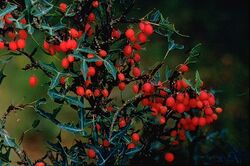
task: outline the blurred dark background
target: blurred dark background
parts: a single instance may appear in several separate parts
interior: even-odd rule
[[[200,62],[198,64],[191,66],[191,70],[190,77],[195,70],[199,70],[202,78],[205,83],[206,88],[218,90],[217,97],[224,110],[219,119],[212,127],[215,131],[227,130],[226,138],[236,152],[240,152],[239,159],[244,160],[244,163],[248,162],[249,136],[249,37],[249,26],[248,22],[249,16],[249,1],[223,0],[212,0],[208,1],[194,0],[163,0],[159,1],[153,0],[136,0],[135,10],[132,14],[140,18],[154,8],[158,9],[174,23],[176,28],[183,34],[190,35],[189,39],[176,36],[177,41],[185,45],[185,51],[202,42]],[[42,77],[42,73],[38,71],[34,72],[40,77],[40,86],[36,89],[30,89],[27,83],[30,75],[34,73],[33,71],[25,72],[21,70],[24,64],[28,61],[23,58],[16,58],[16,61],[11,62],[4,72],[10,76],[6,78],[0,87],[0,108],[1,114],[5,111],[10,104],[17,104],[30,102],[35,100],[41,94],[46,95],[46,88],[41,85],[48,81]],[[41,157],[41,152],[45,151],[45,145],[41,146],[46,139],[54,138],[58,133],[58,129],[47,121],[42,121],[38,129],[43,132],[31,132],[26,135],[24,141],[24,148],[28,149],[28,153],[34,157]],[[9,131],[12,136],[19,136],[31,126],[32,120],[36,119],[40,117],[30,110],[16,114],[10,117],[9,126]],[[167,44],[165,39],[153,38],[147,49],[143,54],[143,64],[145,70],[148,66],[152,66],[152,60],[157,61],[162,60],[166,52]],[[184,61],[186,57],[182,51],[174,51],[169,56],[167,60],[168,64],[172,67]],[[66,119],[70,120],[71,114],[66,108],[65,115]],[[73,138],[67,137],[66,143],[72,144]],[[30,145],[30,141],[35,142]],[[45,56],[41,54],[37,56]]]

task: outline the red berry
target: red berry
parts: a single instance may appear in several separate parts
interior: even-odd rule
[[[159,122],[161,125],[166,123],[166,118],[163,116],[162,115],[159,119]]]
[[[99,89],[95,89],[94,94],[95,97],[99,97],[101,92],[100,91]]]
[[[98,66],[99,67],[103,65],[103,61],[97,61],[95,62],[96,66]]]
[[[167,153],[166,153],[164,157],[167,162],[173,162],[174,160],[174,154],[169,152]]]
[[[25,18],[22,18],[20,21],[21,24],[26,24],[27,22]]]
[[[127,29],[125,33],[125,36],[129,39],[135,35],[135,33],[133,29]]]
[[[136,53],[134,56],[134,58],[133,58],[135,62],[139,62],[141,59],[141,58],[140,54]]]
[[[132,90],[136,95],[139,91],[139,86],[136,84],[135,83],[132,87]]]
[[[66,78],[65,77],[61,77],[60,80],[60,84],[64,85],[65,84],[65,80]]]
[[[64,69],[67,69],[68,68],[70,64],[67,58],[63,58],[61,64]]]
[[[95,0],[92,2],[92,6],[95,8],[96,8],[100,5],[99,4],[98,0]]]
[[[79,34],[79,33],[76,29],[72,28],[71,28],[69,32],[71,37],[76,38],[78,38]]]
[[[184,94],[182,93],[178,93],[176,97],[176,100],[180,102],[183,102],[184,98]]]
[[[112,32],[111,36],[114,38],[119,39],[121,35],[120,31],[119,31],[115,29],[113,29]]]
[[[134,67],[132,72],[135,77],[139,77],[141,74],[141,72],[139,68],[138,67]]]
[[[126,126],[126,121],[124,119],[120,119],[119,122],[119,127],[122,128]]]
[[[152,35],[154,31],[152,25],[150,23],[146,23],[144,27],[144,28],[143,32],[148,35]]]
[[[67,4],[64,3],[60,3],[59,7],[61,12],[66,12],[67,8]]]
[[[182,73],[187,72],[189,71],[189,67],[185,64],[181,64],[179,68],[179,71],[184,72]]]
[[[109,93],[107,89],[103,89],[102,92],[102,93],[104,97],[108,97],[109,95]]]
[[[25,48],[26,44],[26,41],[23,39],[19,39],[17,42],[17,46],[20,50],[21,49]]]
[[[94,13],[90,13],[88,17],[88,21],[92,22],[95,21],[96,16],[95,15]]]
[[[101,49],[99,52],[99,55],[104,58],[107,56],[107,52],[106,51]]]
[[[131,46],[130,45],[126,45],[128,46],[125,46],[123,50],[123,54],[126,56],[130,56],[132,54],[133,50]]]
[[[66,45],[67,49],[69,49],[73,50],[77,48],[77,44],[76,40],[70,39],[68,40]]]
[[[89,59],[94,58],[95,55],[93,54],[87,54],[87,56]]]
[[[38,78],[34,75],[32,75],[29,79],[29,84],[31,87],[35,87],[38,83]]]
[[[19,30],[18,34],[21,39],[27,39],[28,37],[28,35],[26,31],[22,29],[20,30]]]
[[[132,141],[134,142],[138,142],[140,139],[140,135],[137,133],[133,133],[132,136]]]
[[[10,31],[8,31],[8,36],[10,39],[14,39],[16,36],[16,34],[14,32]]]
[[[145,24],[144,22],[140,22],[139,24],[139,28],[142,32],[143,30],[144,32]]]
[[[126,86],[127,85],[123,82],[121,82],[118,84],[118,88],[122,91],[125,90]]]
[[[125,79],[125,75],[123,73],[119,73],[118,75],[118,79],[121,81],[124,81]]]
[[[87,76],[92,77],[95,75],[96,71],[94,67],[90,66],[88,69]]]
[[[13,18],[12,14],[8,13],[9,14],[6,14],[4,18],[6,23],[8,24],[12,24],[13,21],[9,19],[12,19]]]
[[[137,43],[133,45],[134,48],[139,51],[140,49],[141,51],[141,45]]]
[[[199,97],[200,100],[207,100],[208,98],[209,97],[207,92],[205,91],[201,91]]]
[[[192,123],[195,127],[196,126],[199,124],[199,118],[197,117],[193,117],[192,119]]]
[[[96,157],[96,153],[93,149],[89,149],[87,152],[88,157],[93,159],[94,158]]]
[[[149,83],[145,83],[142,87],[143,92],[148,93],[150,93],[152,89],[152,85]]]
[[[206,125],[206,118],[202,117],[200,117],[199,120],[199,126],[202,127]]]
[[[140,34],[139,32],[138,39],[141,43],[145,43],[147,41],[147,37],[145,33],[141,32]]]
[[[16,51],[17,49],[17,43],[15,41],[11,41],[10,43],[9,41],[9,49],[13,51]]]
[[[203,104],[199,99],[196,103],[197,108],[199,108],[199,109],[203,108]]]
[[[43,46],[45,50],[49,50],[50,46],[48,42],[46,41],[44,41]]]
[[[0,41],[0,49],[3,49],[4,47],[4,42],[2,41]]]
[[[70,55],[68,55],[67,58],[70,63],[74,62],[75,59],[74,56]]]
[[[103,140],[103,147],[109,147],[110,144],[108,140],[104,139],[106,140]]]
[[[177,132],[178,131],[174,130],[173,131],[172,130],[170,134],[171,136],[172,137],[176,137],[177,136]]]
[[[65,41],[63,41],[60,43],[60,47],[61,51],[66,52],[68,51],[67,42]]]
[[[213,112],[212,108],[208,107],[206,108],[205,109],[205,114],[208,115],[212,115],[213,113]]]
[[[43,162],[38,162],[34,165],[37,166],[45,166],[45,163]]]
[[[183,113],[185,110],[185,105],[181,103],[179,103],[176,105],[176,109],[179,113]]]
[[[164,115],[166,114],[168,110],[166,106],[160,106],[160,112],[163,116]]]
[[[134,149],[135,148],[135,144],[133,143],[129,143],[127,147],[129,149],[127,150]]]
[[[175,103],[175,99],[172,97],[168,97],[166,101],[166,105],[169,107],[174,107]]]
[[[85,94],[88,98],[89,97],[93,95],[92,91],[90,89],[86,89]]]
[[[82,96],[84,96],[85,92],[84,88],[82,86],[78,86],[76,89],[76,91],[77,95]]]

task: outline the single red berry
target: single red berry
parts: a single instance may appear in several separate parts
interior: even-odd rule
[[[172,130],[170,134],[172,138],[173,137],[176,137],[177,135],[177,131],[176,130]]]
[[[176,111],[177,109],[178,113],[183,113],[185,110],[185,105],[181,103],[178,103],[176,106]]]
[[[199,124],[199,118],[197,117],[193,117],[192,119],[192,123],[195,127],[196,126]]]
[[[164,115],[166,114],[168,110],[166,106],[161,106],[160,108],[160,112],[163,116]]]
[[[133,143],[129,143],[127,147],[128,150],[133,149],[135,148],[135,144]]]
[[[213,120],[217,120],[218,118],[217,114],[213,113],[211,116]]]
[[[74,62],[75,59],[74,56],[70,55],[68,55],[67,58],[70,63]]]
[[[102,92],[102,93],[104,97],[108,97],[109,95],[109,93],[107,89],[103,89]]]
[[[185,64],[181,64],[179,68],[179,71],[184,73],[189,71],[189,67]]]
[[[142,32],[138,34],[138,39],[141,43],[145,43],[147,41],[147,37],[145,33]]]
[[[113,38],[118,39],[120,38],[121,34],[119,30],[113,29],[111,35]]]
[[[29,79],[29,84],[31,87],[35,87],[38,83],[38,78],[34,75],[32,75]]]
[[[132,90],[136,95],[139,91],[139,86],[136,84],[135,83],[132,87]]]
[[[11,19],[13,18],[12,14],[9,13],[5,15],[4,20],[5,18],[5,23],[10,24],[14,23],[13,22]]]
[[[8,34],[7,34],[9,38],[13,40],[16,36],[16,34],[12,31],[8,31]]]
[[[164,157],[167,162],[173,162],[174,160],[174,154],[170,152],[166,153]]]
[[[208,98],[209,97],[207,92],[205,91],[201,91],[199,97],[200,100],[207,100]]]
[[[123,73],[119,73],[118,75],[118,79],[121,81],[124,81],[125,79],[125,75]]]
[[[131,55],[133,51],[133,48],[129,45],[128,45],[124,47],[123,52],[123,53],[126,57]]]
[[[4,42],[2,41],[0,41],[0,49],[3,49],[4,47]]]
[[[134,142],[138,142],[140,139],[140,135],[137,133],[133,133],[132,136],[132,141]]]
[[[101,92],[100,91],[99,89],[95,89],[94,91],[94,95],[95,97],[99,97]]]
[[[101,49],[99,52],[99,55],[104,58],[107,56],[107,52],[106,51]]]
[[[220,114],[221,112],[222,114],[223,109],[219,107],[218,106],[215,110],[216,112]]]
[[[65,84],[65,80],[66,78],[65,77],[61,77],[60,80],[60,84],[64,85]]]
[[[120,82],[118,85],[118,88],[122,91],[124,91],[126,87],[126,84],[124,82]]]
[[[141,58],[140,54],[136,53],[134,56],[134,58],[133,58],[135,62],[138,62],[136,63],[140,62]]]
[[[205,126],[206,124],[206,118],[202,117],[200,117],[199,120],[199,124],[197,124],[201,127]]]
[[[9,49],[13,51],[16,51],[17,49],[17,43],[15,41],[11,41],[10,43],[9,41]]]
[[[135,77],[139,77],[141,74],[141,72],[139,68],[138,67],[134,67],[132,72]]]
[[[44,162],[40,161],[42,162],[37,162],[36,161],[35,166],[46,166]]]
[[[103,147],[109,147],[110,144],[108,140],[104,139],[106,140],[103,140]]]
[[[129,38],[130,42],[134,43],[135,41],[136,43],[137,38],[135,36],[131,36],[133,37]]]
[[[70,64],[67,58],[63,58],[61,64],[61,65],[64,69],[68,69],[68,68]]]
[[[124,119],[120,119],[119,122],[119,127],[122,128],[126,126],[126,121]]]
[[[166,105],[169,107],[174,107],[175,103],[175,99],[171,96],[172,97],[168,97],[166,101]]]
[[[93,149],[89,149],[87,152],[88,157],[92,159],[96,157],[96,153]]]
[[[139,51],[140,49],[141,51],[141,45],[137,43],[133,45],[133,49],[134,48]]]
[[[143,92],[148,93],[150,93],[152,89],[152,85],[149,83],[145,83],[142,87]]]
[[[205,114],[208,115],[212,115],[213,113],[213,112],[212,108],[208,107],[206,108],[205,109]]]
[[[76,38],[78,38],[79,34],[79,33],[76,29],[72,28],[71,28],[69,32],[71,37]]]
[[[195,108],[196,106],[196,99],[190,99],[189,101],[189,105],[191,108]]]
[[[154,31],[154,30],[151,24],[150,23],[146,23],[144,26],[144,28],[143,32],[148,35],[152,35]]]
[[[131,29],[127,29],[125,33],[125,36],[129,39],[135,35],[135,34],[134,30],[130,28]]]
[[[87,76],[92,77],[95,75],[96,71],[94,67],[90,66],[88,69]]]
[[[139,28],[142,32],[143,30],[144,32],[145,24],[144,22],[140,22],[139,24]]]
[[[43,46],[45,50],[49,50],[50,46],[48,42],[46,41],[44,41]]]
[[[17,46],[20,50],[21,49],[25,48],[26,44],[26,41],[23,39],[19,39],[17,42]]]
[[[60,47],[61,51],[66,52],[68,51],[67,42],[65,41],[63,41],[60,43]]]
[[[163,116],[162,115],[159,119],[159,122],[161,125],[166,123],[166,118]]]
[[[87,58],[92,59],[90,58],[94,58],[94,54],[89,54],[91,53],[87,54]]]
[[[196,107],[200,109],[203,108],[204,105],[203,104],[200,100],[197,100],[196,103]]]
[[[67,49],[69,49],[73,50],[77,48],[77,44],[76,40],[70,39],[66,42],[67,44],[66,45]]]
[[[95,62],[96,66],[100,67],[101,66],[103,65],[103,61],[99,60],[101,61],[97,61]]]
[[[85,92],[84,88],[82,86],[78,86],[76,89],[76,91],[77,95],[82,96],[84,96]]]
[[[91,97],[93,94],[91,90],[90,89],[86,89],[85,94],[87,97]]]
[[[96,16],[95,15],[94,13],[90,13],[88,17],[88,21],[92,22],[95,21]]]
[[[26,24],[27,22],[25,18],[22,18],[20,21],[21,24]]]
[[[95,8],[96,8],[100,5],[99,4],[98,0],[95,0],[92,2],[92,6]]]
[[[21,39],[27,39],[28,37],[28,35],[26,31],[22,29],[20,30],[19,30],[18,34]]]
[[[62,13],[66,12],[67,8],[67,4],[63,3],[60,3],[59,7],[61,12],[64,12]]]

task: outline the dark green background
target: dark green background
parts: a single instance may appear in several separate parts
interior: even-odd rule
[[[185,45],[185,51],[202,42],[200,62],[198,64],[191,66],[191,77],[193,72],[198,69],[207,89],[215,89],[219,91],[217,95],[219,99],[220,105],[225,109],[217,122],[213,126],[214,130],[228,129],[228,138],[233,146],[239,151],[247,152],[249,148],[249,85],[249,73],[248,69],[249,61],[249,31],[248,16],[249,2],[245,1],[211,0],[207,1],[189,0],[163,0],[159,1],[155,0],[136,0],[135,11],[131,14],[137,17],[141,17],[154,8],[158,9],[174,23],[176,28],[182,33],[191,36],[187,38],[176,37],[177,41]],[[17,104],[29,102],[34,100],[41,95],[46,95],[46,88],[41,85],[48,80],[43,79],[41,72],[25,72],[20,69],[28,62],[25,58],[19,57],[6,68],[5,72],[8,76],[0,87],[0,108],[1,114],[5,111],[10,104]],[[57,134],[58,130],[47,121],[42,121],[39,129],[43,132],[31,132],[26,135],[23,147],[27,148],[33,157],[41,156],[40,152],[44,150],[44,146],[37,142],[42,142],[53,137]],[[33,120],[40,117],[30,110],[12,115],[8,124],[9,133],[13,136],[20,136],[21,133],[30,127]],[[165,40],[154,37],[152,43],[148,44],[147,51],[143,53],[143,63],[144,69],[154,64],[153,61],[158,61],[162,60],[166,52],[167,44]],[[174,51],[169,56],[167,60],[169,66],[174,66],[182,62],[186,56],[180,51]],[[40,77],[40,86],[36,89],[30,89],[27,83],[29,76],[34,73]],[[66,119],[74,119],[71,113],[65,109]],[[71,144],[73,140],[67,138],[66,142]],[[29,141],[35,142],[30,146]],[[41,53],[37,57],[42,56],[46,56]],[[56,62],[60,60],[54,58]]]

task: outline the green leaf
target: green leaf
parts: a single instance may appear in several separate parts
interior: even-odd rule
[[[7,131],[6,131],[3,129],[1,129],[0,132],[0,136],[3,140],[4,141],[4,145],[10,147],[14,148],[18,148],[18,146],[15,141],[16,140],[12,138],[8,135]]]
[[[167,128],[170,129],[174,128],[176,125],[176,120],[172,119],[173,118],[169,118],[166,124]]]
[[[87,81],[87,78],[88,66],[85,59],[82,60],[81,69],[82,73],[85,81],[86,79]]]
[[[172,73],[171,69],[168,67],[166,67],[165,74],[166,80],[169,80],[170,76],[171,78]]]
[[[83,48],[79,48],[76,50],[84,53],[96,54],[96,51],[90,48],[85,47]]]
[[[138,152],[142,150],[143,146],[137,146],[137,147],[132,149],[125,153],[128,157],[129,155],[129,158],[132,158],[133,156],[134,155]]]
[[[11,148],[7,148],[9,149],[5,152],[6,153],[0,152],[0,165],[4,163],[8,163],[12,162],[9,160],[10,152]],[[5,165],[7,166],[7,164]]]
[[[171,51],[175,49],[184,49],[184,45],[178,44],[175,43],[174,40],[170,40],[168,44],[168,51]]]
[[[54,100],[57,100],[55,99],[60,100],[64,99],[64,95],[60,94],[59,95],[59,91],[58,93],[55,89],[51,89],[48,91],[48,95]]]
[[[39,65],[43,68],[49,71],[50,72],[54,72],[58,73],[58,71],[56,67],[53,62],[50,64],[45,64],[44,62],[40,61],[39,60]]]
[[[40,119],[39,121],[38,119],[34,121],[32,125],[33,128],[36,128],[40,123]]]
[[[15,5],[11,3],[7,3],[7,5],[4,9],[0,9],[0,18],[5,16],[6,14],[10,13],[14,10],[17,9],[17,5]]]
[[[67,103],[73,105],[83,108],[84,106],[83,101],[82,103],[78,97],[66,96],[64,97]]]
[[[198,44],[193,48],[192,49],[189,53],[189,55],[187,59],[185,60],[184,64],[190,64],[197,63],[198,59],[200,56],[199,47],[200,49],[201,43],[200,43]]]
[[[112,75],[114,79],[116,79],[117,71],[117,70],[111,61],[107,60],[104,60],[104,64],[108,72]]]
[[[201,86],[203,82],[200,77],[200,75],[198,71],[196,71],[195,78],[195,89],[197,93],[199,93]]]
[[[41,1],[43,2],[40,2],[32,7],[31,10],[31,15],[35,16],[36,17],[40,17],[47,14],[53,7],[53,5],[45,0]]]
[[[1,84],[3,80],[6,76],[3,72],[3,69],[1,69],[0,74],[0,84]]]
[[[60,106],[54,109],[53,110],[53,117],[56,118],[56,117],[61,110],[63,106],[64,105],[60,105]]]
[[[78,133],[82,135],[82,136],[86,136],[87,134],[88,133],[84,130],[76,127],[72,124],[58,124],[57,126],[60,128],[72,133],[77,134]]]
[[[58,24],[54,26],[50,26],[45,24],[42,24],[41,27],[43,29],[50,35],[53,36],[55,32],[61,29],[65,28],[65,25],[61,24]]]

